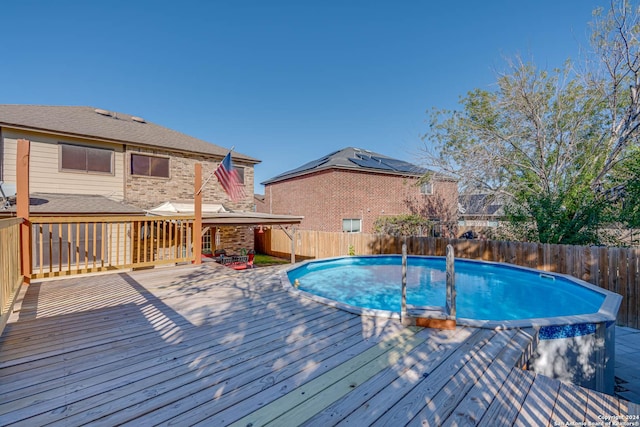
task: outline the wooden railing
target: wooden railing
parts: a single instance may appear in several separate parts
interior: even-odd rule
[[[22,218],[0,219],[0,335],[7,322],[20,287],[23,282],[23,277],[21,273],[20,260],[20,225],[23,221]]]
[[[423,255],[445,256],[447,244],[451,244],[455,251],[456,257],[514,264],[531,268],[570,275],[622,295],[623,299],[618,315],[618,324],[640,329],[640,250],[635,248],[579,246],[484,240],[472,240],[423,237],[409,237],[407,240],[408,254]],[[334,233],[300,230],[295,235],[295,252],[299,259],[308,258],[323,258],[347,255],[351,253],[358,255],[401,253],[402,238],[359,233]],[[256,234],[256,250],[263,253],[279,256],[289,256],[291,249],[291,241],[281,230],[271,229],[262,234]]]
[[[41,278],[112,270],[137,268],[193,261],[193,216],[151,217],[129,216],[99,217],[88,217],[30,217],[32,228],[32,278]]]

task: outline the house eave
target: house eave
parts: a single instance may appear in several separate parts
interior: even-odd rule
[[[0,122],[0,128],[29,132],[40,133],[64,137],[77,138],[99,142],[103,142],[136,147],[179,153],[204,155],[216,158],[223,159],[224,155],[205,153],[197,151],[176,149],[138,142],[103,137],[92,135],[61,131],[35,127],[31,126],[26,126],[3,122]],[[238,162],[247,163],[253,165],[261,163],[261,160],[249,157],[232,152],[234,162]]]
[[[272,225],[299,225],[305,217],[301,216],[281,215],[239,212],[235,212],[233,213],[224,213],[203,215],[203,224],[231,226]]]
[[[304,176],[332,170],[355,172],[368,173],[379,175],[388,175],[404,177],[419,178],[423,176],[423,174],[412,174],[404,172],[388,171],[384,171],[377,169],[357,167],[337,166],[333,166],[325,167],[321,167],[284,176],[274,178],[261,182],[262,185],[266,185]]]

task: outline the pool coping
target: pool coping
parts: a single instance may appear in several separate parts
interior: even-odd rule
[[[605,323],[615,322],[622,299],[621,295],[607,290],[570,275],[560,273],[550,272],[513,264],[460,258],[454,258],[461,261],[481,264],[498,265],[563,278],[583,287],[604,295],[605,299],[597,312],[585,314],[544,318],[536,318],[512,320],[480,320],[456,317],[456,323],[460,325],[491,329],[536,328],[559,325],[575,325]],[[310,262],[327,261],[349,258],[349,255],[311,260],[307,260],[294,264],[280,272],[280,278],[283,288],[291,294],[305,298],[352,313],[361,315],[397,319],[401,319],[400,312],[385,310],[363,308],[347,304],[309,293],[296,288],[291,283],[287,274],[291,270],[299,268]],[[369,258],[395,256],[399,254],[382,254],[380,255],[359,255],[358,258]],[[409,258],[413,257],[437,259],[442,259],[446,257],[436,256],[410,255]],[[419,306],[410,309],[427,310],[431,307]]]

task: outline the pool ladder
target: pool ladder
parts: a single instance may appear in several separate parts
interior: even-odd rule
[[[431,328],[446,329],[455,329],[456,325],[456,296],[455,279],[454,256],[454,250],[451,245],[447,245],[446,252],[446,304],[444,307],[438,306],[431,306],[408,309],[407,305],[406,298],[407,255],[407,247],[405,242],[402,246],[402,274],[401,319],[402,323],[407,326],[411,325]]]

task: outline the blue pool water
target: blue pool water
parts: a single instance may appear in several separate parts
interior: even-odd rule
[[[478,320],[506,320],[529,319],[597,313],[605,299],[605,295],[562,277],[546,275],[538,272],[500,264],[494,264],[455,259],[455,279],[457,294],[457,317]],[[401,276],[401,256],[351,257],[310,262],[287,272],[291,284],[299,280],[299,289],[320,296],[361,308],[400,312]],[[417,306],[445,306],[445,260],[441,258],[409,256],[408,260],[407,283],[407,304]]]

